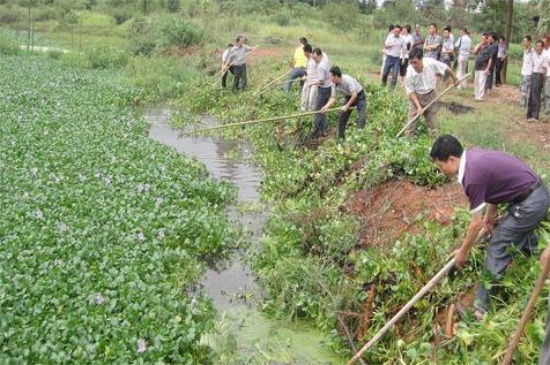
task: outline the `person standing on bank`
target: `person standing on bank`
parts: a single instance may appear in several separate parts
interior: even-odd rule
[[[409,98],[409,120],[413,119],[416,115],[424,115],[429,132],[433,134],[436,128],[438,106],[435,104],[426,109],[425,108],[430,102],[436,98],[435,90],[436,88],[438,75],[448,75],[453,79],[455,85],[459,85],[459,80],[451,68],[443,63],[430,58],[423,58],[423,52],[421,48],[414,48],[410,51],[409,60],[410,64],[408,68],[405,83],[405,89]],[[417,122],[416,121],[408,126],[406,132],[407,136],[412,136],[415,132]]]
[[[247,39],[243,36],[238,36],[236,40],[236,44],[231,50],[227,61],[224,67],[229,68],[230,64],[233,66],[234,82],[232,90],[235,92],[245,89],[247,85],[247,81],[246,64],[245,59],[247,54],[258,47],[251,47],[245,44]]]
[[[474,101],[483,101],[484,99],[486,82],[492,62],[492,60],[488,42],[489,33],[483,33],[481,37],[480,43],[475,47],[474,52],[476,56],[475,63],[474,86]]]
[[[391,90],[394,91],[399,73],[402,55],[407,52],[405,42],[401,35],[402,29],[400,25],[394,25],[393,32],[387,36],[384,46],[386,53],[386,59],[384,64],[384,68],[382,76],[382,83],[385,87],[387,83],[388,76],[391,70],[392,73]]]
[[[302,79],[306,74],[306,67],[307,59],[304,53],[304,46],[309,43],[305,37],[301,37],[298,42],[298,46],[295,50],[292,63],[292,69],[289,73],[286,81],[283,85],[283,91],[290,92],[291,87],[294,80],[298,78]],[[304,82],[300,81],[301,89],[303,86]]]
[[[498,50],[496,62],[496,86],[498,87],[502,85],[502,73],[508,54],[507,46],[506,41],[504,37],[499,37],[498,44]]]
[[[542,40],[538,40],[535,45],[535,51],[533,55],[533,70],[532,72],[530,89],[528,101],[527,114],[527,121],[532,122],[538,122],[542,101],[541,103],[544,81],[544,75],[546,74],[545,65],[545,55],[543,51],[544,42]]]
[[[316,48],[313,50],[312,57],[317,65],[317,78],[318,76],[317,100],[315,110],[320,111],[327,103],[333,95],[333,91],[332,83],[329,71],[330,67],[328,61],[328,57],[326,57],[320,48]],[[313,118],[313,126],[312,139],[320,138],[327,128],[326,117],[325,113],[316,113]]]
[[[233,66],[226,66],[228,65],[228,61],[231,50],[233,48],[233,44],[229,43],[227,48],[226,48],[222,54],[222,64],[221,68],[222,76],[221,82],[222,88],[223,88],[227,87],[226,86],[227,75],[229,72],[234,75]]]
[[[345,98],[345,102],[341,109],[338,119],[338,137],[342,139],[345,137],[346,128],[351,112],[350,108],[356,105],[358,114],[357,127],[362,130],[365,126],[366,120],[366,110],[367,106],[364,89],[363,88],[356,79],[346,74],[342,74],[340,67],[334,66],[329,71],[334,89],[328,102],[321,108],[321,112],[324,113],[335,103],[337,93],[343,94]]]
[[[520,90],[520,107],[526,107],[528,101],[531,82],[531,78],[533,70],[533,57],[534,51],[531,46],[532,42],[532,38],[528,35],[523,38],[523,58],[521,71]]]
[[[426,58],[431,58],[439,61],[443,41],[441,37],[438,33],[438,29],[437,24],[431,23],[429,27],[429,36],[425,38],[424,45],[423,49],[424,49]]]
[[[458,57],[457,64],[457,76],[460,80],[468,71],[468,61],[470,53],[471,43],[471,39],[468,32],[467,28],[461,28],[461,35],[455,45],[457,49],[458,55],[454,55]],[[465,80],[456,88],[461,89],[467,86],[467,81]]]
[[[485,92],[490,94],[492,89],[494,76],[498,54],[498,36],[494,33],[488,33],[488,44],[489,52],[491,56],[491,62],[489,67],[489,71],[487,75],[485,86]]]
[[[422,48],[423,44],[424,44],[424,40],[421,34],[420,24],[416,24],[415,27],[414,33],[412,34],[413,40],[413,47],[418,47]]]
[[[411,31],[411,25],[405,25],[402,30],[401,35],[405,44],[405,52],[401,56],[400,73],[401,79],[401,83],[403,86],[406,73],[408,67],[409,61],[409,53],[413,46],[414,40],[410,33]]]
[[[439,170],[448,177],[453,178],[457,176],[469,200],[471,216],[467,231],[459,248],[453,252],[457,268],[466,264],[470,250],[483,227],[492,235],[486,250],[484,269],[490,276],[489,283],[480,282],[474,302],[474,314],[477,319],[483,319],[490,308],[490,297],[495,295],[505,271],[512,259],[512,247],[531,255],[538,246],[538,236],[533,232],[547,215],[550,203],[549,192],[539,176],[521,160],[502,152],[475,148],[464,150],[461,144],[453,135],[442,135],[434,142],[430,154]],[[507,215],[495,226],[498,204],[507,205]]]

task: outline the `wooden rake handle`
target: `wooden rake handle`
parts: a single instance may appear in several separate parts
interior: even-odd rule
[[[504,359],[501,365],[507,365],[511,364],[513,355],[519,343],[524,331],[526,326],[535,307],[537,300],[544,285],[546,279],[550,270],[550,262],[547,261],[543,265],[542,271],[540,273],[530,298],[524,310],[517,329],[510,342],[508,346],[506,354]]]

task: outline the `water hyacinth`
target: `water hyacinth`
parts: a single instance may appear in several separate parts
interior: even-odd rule
[[[137,352],[140,353],[144,353],[147,349],[146,343],[144,339],[139,339],[137,342]]]
[[[94,300],[97,305],[101,305],[105,303],[105,299],[101,294],[97,294],[94,296]]]

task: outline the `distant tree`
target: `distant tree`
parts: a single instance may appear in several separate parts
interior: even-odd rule
[[[375,10],[376,12],[377,6],[377,1],[375,0],[363,0],[365,1],[361,1],[359,6],[361,11],[365,14],[370,14],[374,13]]]
[[[537,25],[539,32],[544,34],[545,33],[549,32],[550,26],[550,0],[540,0],[539,4],[538,5],[539,14],[540,14],[539,20]]]

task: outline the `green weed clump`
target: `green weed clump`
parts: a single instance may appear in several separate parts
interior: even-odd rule
[[[21,51],[18,44],[12,39],[9,38],[2,35],[0,35],[0,54],[3,55],[16,55],[20,53]]]

